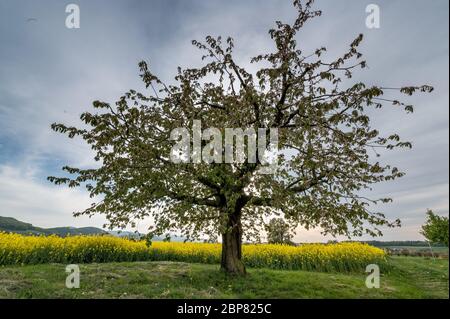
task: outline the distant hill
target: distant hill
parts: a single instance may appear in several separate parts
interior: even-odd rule
[[[144,234],[135,232],[119,230],[111,230],[113,231],[108,231],[108,233],[114,236],[119,237],[129,238],[136,239],[140,239],[144,237],[146,235]]]
[[[146,235],[142,233],[128,231],[120,230],[114,230],[112,231],[108,231],[108,233],[114,236],[119,237],[123,237],[135,239],[141,239],[145,237]],[[183,242],[187,239],[185,237],[174,235],[172,234],[170,237],[170,241],[175,242]],[[162,241],[166,240],[166,237],[162,236],[156,236],[152,238],[152,241]]]
[[[107,232],[99,228],[93,227],[84,227],[80,228],[68,227],[58,227],[56,228],[50,228],[46,229],[46,232],[49,233],[58,235],[62,237],[64,237],[68,235],[92,235],[107,234]]]
[[[24,234],[43,235],[50,235],[54,234],[63,237],[69,235],[88,235],[107,234],[107,232],[99,228],[93,227],[84,227],[80,228],[70,227],[43,228],[38,227],[31,225],[33,224],[23,222],[11,217],[4,217],[0,216],[0,231],[16,233]]]
[[[65,227],[45,228],[37,227],[29,223],[23,222],[11,217],[4,217],[0,216],[0,231],[30,235],[52,235],[52,234],[63,237],[70,235],[98,235],[109,234],[113,236],[118,237],[137,239],[143,238],[146,234],[122,230],[117,230],[107,231],[94,227],[83,227],[79,228],[71,227]],[[174,235],[173,235],[171,237],[171,241],[180,242],[184,241],[186,238]],[[152,241],[163,241],[165,237],[155,237]]]
[[[31,224],[22,222],[17,220],[17,219],[10,217],[4,217],[0,216],[0,230],[22,231],[30,230],[36,228]]]

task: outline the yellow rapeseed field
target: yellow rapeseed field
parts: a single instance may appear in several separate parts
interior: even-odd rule
[[[366,244],[351,242],[344,243],[328,244],[305,244],[298,246],[279,245],[267,244],[253,244],[243,245],[243,258],[246,266],[260,268],[264,267],[276,269],[303,270],[332,271],[343,271],[364,270],[367,265],[373,263],[381,265],[385,264],[386,260],[386,253],[381,249]],[[166,260],[205,263],[220,263],[221,244],[193,243],[163,242],[154,242],[151,250],[152,260]]]
[[[144,241],[136,241],[108,236],[71,236],[64,238],[53,236],[25,236],[18,234],[0,233],[0,265],[15,264],[111,262],[152,260],[163,261],[177,261],[201,263],[220,263],[221,244],[165,242],[153,242],[152,247],[147,247]],[[337,271],[349,271],[364,270],[367,265],[373,263],[384,264],[386,256],[383,250],[364,244],[347,242],[349,243],[325,244],[305,244],[297,246],[262,244],[251,244],[243,246],[243,257],[245,264],[249,267],[297,270]]]
[[[26,236],[18,234],[9,234],[0,232],[0,265],[13,264],[63,263],[81,263],[148,260],[149,256],[149,249],[144,242],[136,242],[111,236],[71,236],[63,238],[56,236]]]

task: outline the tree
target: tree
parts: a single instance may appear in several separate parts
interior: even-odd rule
[[[272,244],[292,244],[292,238],[293,236],[290,230],[289,224],[285,222],[282,218],[272,218],[266,227],[268,242]]]
[[[430,242],[436,244],[445,244],[448,248],[449,244],[449,221],[448,217],[440,216],[435,214],[432,210],[428,210],[426,214],[427,214],[427,219],[426,223],[422,227],[421,234]]]
[[[80,117],[84,124],[81,128],[54,123],[51,128],[72,138],[78,135],[90,145],[99,164],[98,168],[83,169],[66,166],[62,168],[69,176],[48,178],[51,182],[75,187],[84,185],[92,197],[100,197],[89,208],[73,215],[105,214],[110,227],[124,227],[135,220],[152,216],[154,223],[151,233],[157,235],[169,231],[181,231],[188,239],[206,235],[220,235],[222,243],[221,268],[230,273],[245,274],[241,251],[243,236],[249,239],[258,236],[267,219],[280,214],[292,225],[301,225],[306,228],[321,227],[324,234],[343,235],[381,234],[380,226],[399,226],[399,221],[388,221],[382,213],[371,210],[377,202],[390,202],[389,198],[371,199],[360,196],[360,191],[370,188],[372,184],[395,179],[404,175],[397,168],[382,164],[370,155],[378,149],[410,148],[412,143],[401,141],[397,133],[384,137],[370,125],[368,113],[387,104],[405,108],[408,113],[414,108],[384,94],[400,92],[410,95],[417,91],[430,92],[434,89],[429,86],[393,88],[370,86],[360,82],[350,83],[353,71],[367,66],[358,48],[364,37],[360,35],[351,43],[347,52],[335,59],[326,58],[326,48],[322,47],[307,55],[297,47],[297,35],[308,20],[321,15],[321,11],[313,10],[313,0],[305,2],[295,0],[293,4],[298,16],[292,24],[278,22],[268,33],[274,44],[274,51],[255,56],[250,62],[260,67],[256,73],[249,72],[239,65],[233,54],[234,44],[233,38],[207,37],[204,43],[196,41],[191,43],[202,51],[204,64],[198,68],[179,69],[173,83],[166,83],[153,73],[146,62],[139,63],[140,75],[148,90],[145,94],[130,90],[113,105],[99,101],[93,101],[94,113],[85,112]],[[227,128],[277,129],[278,133],[278,164],[273,174],[263,174],[264,162],[258,158],[254,164],[247,158],[242,162],[224,163],[222,153],[214,163],[196,162],[175,163],[170,157],[174,142],[170,137],[174,129],[185,128],[192,134],[194,121],[200,119],[207,128],[217,128],[222,132]]]

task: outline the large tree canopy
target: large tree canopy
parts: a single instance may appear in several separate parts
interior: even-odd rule
[[[279,22],[268,32],[275,45],[273,51],[256,56],[250,62],[259,66],[258,72],[252,73],[240,66],[233,55],[234,39],[208,36],[204,42],[192,42],[203,54],[203,67],[179,69],[175,79],[169,85],[154,75],[146,62],[139,63],[140,75],[149,90],[145,94],[130,90],[113,105],[98,101],[92,103],[96,111],[83,113],[81,119],[85,125],[80,128],[54,123],[51,128],[70,137],[81,136],[95,151],[99,167],[91,169],[64,167],[73,177],[48,177],[55,184],[65,183],[72,187],[84,185],[92,196],[102,199],[77,215],[104,214],[112,226],[124,227],[135,220],[151,216],[154,220],[153,233],[160,234],[170,231],[179,231],[190,238],[202,235],[222,236],[222,267],[231,272],[245,272],[241,259],[241,237],[254,238],[271,215],[280,214],[293,226],[300,225],[306,228],[320,227],[326,234],[354,236],[365,234],[380,235],[380,226],[396,226],[400,221],[388,221],[383,214],[373,211],[373,205],[380,202],[390,202],[389,198],[371,199],[361,196],[361,192],[369,189],[375,183],[396,179],[404,174],[398,169],[379,162],[374,155],[377,148],[393,149],[412,146],[409,142],[403,142],[397,134],[382,136],[371,124],[367,111],[381,108],[387,104],[412,112],[413,108],[388,95],[396,92],[411,95],[416,91],[431,92],[431,86],[388,88],[351,82],[352,72],[367,67],[358,48],[364,36],[358,35],[341,57],[328,61],[325,46],[309,53],[303,52],[297,43],[298,33],[307,21],[322,14],[312,8],[313,2],[294,0],[294,7],[299,15],[292,24]],[[169,138],[175,128],[186,128],[191,131],[195,120],[201,120],[203,128],[215,127],[223,132],[227,128],[278,129],[278,165],[272,174],[262,174],[262,162],[225,163],[221,161],[210,164],[204,162],[176,163],[170,160],[170,152],[175,142]]]

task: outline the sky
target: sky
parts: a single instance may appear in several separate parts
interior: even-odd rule
[[[43,227],[67,226],[102,226],[105,221],[101,216],[73,218],[72,213],[90,206],[91,200],[85,191],[52,185],[46,180],[47,176],[60,174],[60,168],[66,164],[86,168],[94,165],[92,153],[82,141],[68,139],[50,130],[50,123],[57,122],[76,125],[82,112],[90,109],[92,101],[101,100],[112,103],[130,88],[145,91],[138,75],[137,62],[148,60],[152,70],[163,79],[171,81],[178,67],[197,66],[201,62],[199,52],[191,46],[191,39],[203,40],[206,35],[232,36],[235,40],[235,55],[240,65],[247,66],[251,57],[269,50],[272,44],[267,33],[276,20],[291,21],[296,16],[290,0],[271,0],[221,1],[217,0],[71,1],[80,7],[80,29],[69,29],[65,27],[67,1],[0,0],[0,216],[8,216]],[[383,240],[421,240],[420,227],[425,222],[425,212],[429,208],[441,215],[449,214],[449,33],[449,2],[445,0],[422,1],[414,0],[317,0],[315,6],[323,11],[323,16],[310,22],[298,36],[298,45],[308,52],[325,45],[330,59],[343,52],[360,32],[366,36],[361,48],[370,68],[353,78],[368,84],[399,87],[408,85],[429,84],[436,88],[432,94],[416,95],[405,100],[417,107],[411,116],[398,109],[388,107],[372,114],[373,126],[387,134],[397,132],[403,139],[413,141],[413,150],[384,153],[381,160],[401,168],[408,175],[396,181],[375,186],[371,197],[386,196],[394,198],[394,203],[379,207],[390,219],[401,218],[403,227],[385,230]],[[369,29],[366,25],[366,6],[372,2],[380,7],[380,29]],[[294,239],[303,242],[325,241],[331,238],[320,235],[320,229],[307,231],[299,228]],[[138,222],[138,230],[144,231],[151,221],[146,220]]]

